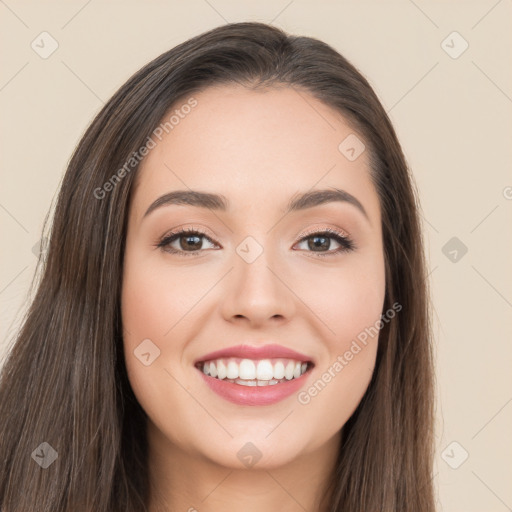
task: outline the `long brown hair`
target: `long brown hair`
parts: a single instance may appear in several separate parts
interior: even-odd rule
[[[329,511],[358,512],[435,512],[432,476],[434,436],[434,383],[429,296],[417,197],[412,178],[391,122],[367,80],[340,53],[317,39],[289,35],[266,23],[230,23],[199,35],[162,54],[137,72],[117,91],[92,122],[76,148],[61,185],[37,292],[0,374],[0,507],[3,512],[49,511],[143,511],[148,503],[146,416],[129,385],[123,355],[120,296],[128,207],[138,162],[125,163],[141,150],[172,106],[211,85],[237,83],[248,87],[289,86],[309,93],[342,115],[361,136],[371,156],[371,176],[380,200],[386,276],[385,312],[397,301],[404,309],[380,330],[376,367],[364,398],[343,428],[343,441],[331,486]],[[46,469],[38,461],[53,459]]]

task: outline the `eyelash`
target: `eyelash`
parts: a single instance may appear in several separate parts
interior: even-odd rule
[[[333,256],[338,254],[352,251],[356,249],[355,244],[351,238],[336,231],[329,228],[319,231],[314,231],[302,234],[298,243],[302,242],[314,236],[322,236],[333,239],[342,246],[335,250],[322,253],[317,253],[313,251],[305,251],[311,252],[320,257]],[[198,235],[205,238],[213,244],[215,243],[210,237],[201,231],[194,228],[186,228],[182,230],[170,233],[163,237],[155,246],[166,252],[173,254],[178,254],[181,256],[197,256],[201,250],[191,251],[185,251],[168,248],[169,244],[186,234],[191,235]]]

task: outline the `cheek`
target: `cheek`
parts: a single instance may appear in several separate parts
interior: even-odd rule
[[[205,286],[197,279],[190,279],[190,273],[181,272],[177,269],[172,269],[160,263],[135,256],[126,261],[123,284],[122,301],[122,314],[124,327],[133,337],[154,339],[163,342],[171,337],[170,332],[179,321],[184,318],[200,295],[204,293]]]
[[[323,328],[324,339],[329,340],[331,353],[335,350],[343,350],[350,341],[367,328],[375,324],[380,319],[385,295],[385,274],[383,258],[375,257],[373,258],[357,258],[347,259],[338,266],[327,269],[319,269],[317,273],[311,268],[296,275],[305,275],[304,279],[297,280],[294,290],[320,321],[315,323]]]
[[[327,348],[327,352],[316,369],[315,377],[304,390],[300,392],[297,398],[308,418],[324,417],[321,428],[326,437],[339,430],[355,411],[366,391],[374,370],[380,329],[379,328],[385,294],[385,272],[384,261],[378,253],[374,258],[362,259],[355,259],[346,265],[342,265],[327,278],[323,277],[313,292],[309,292],[310,304],[316,304],[315,312],[329,329],[324,338]],[[332,411],[329,415],[324,415],[326,410]]]
[[[172,329],[186,314],[190,310],[193,293],[180,279],[180,272],[165,270],[145,255],[135,249],[126,252],[121,300],[121,309],[123,328],[124,357],[129,381],[136,398],[151,420],[163,429],[170,428],[172,432],[179,431],[179,423],[173,411],[177,409],[187,410],[186,403],[187,396],[177,382],[185,382],[179,370],[182,347],[176,334],[177,329]],[[149,353],[149,365],[144,362],[143,353]],[[193,417],[186,420],[192,423]],[[185,298],[191,296],[189,301]]]
[[[144,397],[157,396],[157,384],[162,377],[162,371],[166,366],[166,361],[170,355],[168,350],[174,350],[172,344],[164,343],[170,336],[165,336],[176,321],[173,314],[179,307],[179,295],[169,292],[176,285],[168,283],[162,273],[148,257],[133,248],[127,251],[125,256],[123,282],[121,298],[121,313],[122,317],[125,360],[130,382],[140,402],[145,402]]]

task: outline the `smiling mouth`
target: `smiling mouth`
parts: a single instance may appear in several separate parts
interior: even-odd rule
[[[230,357],[200,362],[196,364],[196,368],[201,371],[207,376],[223,381],[244,386],[271,386],[297,379],[313,368],[314,364],[310,361],[303,361],[292,359],[282,358],[262,359],[258,360]]]

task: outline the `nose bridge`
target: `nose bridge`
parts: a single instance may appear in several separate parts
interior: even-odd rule
[[[248,235],[236,246],[233,267],[223,308],[225,317],[237,317],[244,316],[252,322],[262,322],[274,317],[288,317],[292,314],[293,302],[293,295],[283,282],[283,277],[278,276],[281,265],[278,261],[278,251],[276,247],[270,247],[272,237],[262,231],[262,234]]]
[[[270,247],[269,239],[271,237],[260,235],[258,241],[254,236],[249,235],[237,246],[236,251],[238,257],[235,260],[235,274],[237,281],[235,286],[239,287],[239,298],[243,295],[254,295],[251,300],[257,302],[258,294],[265,295],[264,299],[267,301],[279,292],[275,274],[270,270],[275,264],[275,248]]]

